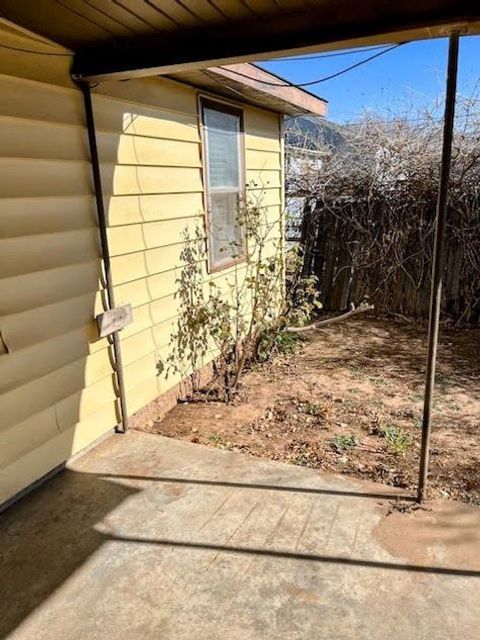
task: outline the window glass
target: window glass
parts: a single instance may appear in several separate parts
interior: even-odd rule
[[[243,233],[238,220],[238,216],[243,190],[240,142],[241,138],[241,114],[209,102],[203,105],[203,117],[206,167],[205,185],[207,190],[208,234],[210,265],[215,268],[230,264],[244,255]]]
[[[239,187],[239,124],[239,117],[228,113],[224,113],[211,109],[205,109],[205,126],[207,130],[208,150],[207,156],[208,160],[208,175],[210,188],[225,187]]]

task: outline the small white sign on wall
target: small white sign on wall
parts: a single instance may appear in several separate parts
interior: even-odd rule
[[[122,329],[133,322],[133,314],[131,304],[127,304],[122,306],[116,307],[101,314],[96,317],[99,335],[100,338],[105,337],[113,333]]]

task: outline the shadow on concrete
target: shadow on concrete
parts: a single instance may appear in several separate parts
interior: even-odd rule
[[[128,498],[145,490],[141,485],[133,486],[133,482],[156,482],[160,492],[162,483],[202,485],[260,490],[297,492],[323,496],[387,499],[398,495],[305,487],[236,482],[141,475],[93,473],[65,470],[19,502],[2,515],[0,527],[0,638],[7,638],[39,607],[48,612],[48,599],[106,543],[141,545],[154,545],[162,548],[208,551],[311,563],[321,563],[327,566],[336,565],[346,568],[353,567],[437,575],[480,578],[480,570],[391,562],[268,548],[220,544],[207,540],[182,540],[158,537],[137,537],[124,534],[105,534],[98,530],[98,523],[105,520]],[[129,505],[127,510],[131,519],[135,506]],[[65,606],[75,606],[75,601],[66,599]],[[185,520],[187,530],[192,528]]]
[[[95,525],[127,498],[138,491],[134,488],[102,480],[86,474],[65,470],[12,506],[1,516],[0,537],[0,638],[6,638],[86,561],[105,541],[105,537],[94,529]],[[52,639],[56,635],[52,629]]]
[[[115,536],[109,535],[108,540],[116,542],[153,545],[176,548],[207,550],[235,554],[243,554],[281,559],[295,560],[329,564],[401,571],[420,573],[480,578],[480,571],[442,567],[394,563],[343,557],[294,552],[279,550],[221,545],[205,542],[183,541],[167,539],[158,539],[131,537]]]
[[[147,481],[163,483],[186,484],[209,486],[216,486],[230,488],[234,488],[288,492],[345,497],[366,498],[386,500],[397,500],[416,501],[415,497],[410,495],[399,493],[390,493],[360,492],[341,490],[306,487],[279,485],[272,485],[257,483],[246,483],[218,480],[195,479],[172,477],[161,477],[137,475],[109,474],[93,474],[104,479],[111,479],[143,481]]]

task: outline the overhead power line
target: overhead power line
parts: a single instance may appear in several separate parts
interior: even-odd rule
[[[311,81],[303,83],[293,83],[285,80],[283,83],[276,83],[258,79],[251,76],[232,69],[227,69],[231,73],[269,86],[278,87],[285,87],[302,88],[322,83],[342,75],[371,61],[397,48],[407,44],[407,42],[403,42],[394,45],[362,60],[339,71],[324,77]]]
[[[317,59],[321,59],[335,57],[339,57],[347,55],[351,55],[375,51],[387,48],[392,45],[387,44],[374,47],[366,47],[358,49],[354,49],[338,52],[332,52],[328,53],[289,57],[282,57],[271,59],[261,61],[271,63],[275,62],[286,61],[290,62],[305,61]]]
[[[373,60],[407,43],[403,42],[394,45],[386,49],[384,48],[379,52],[341,70],[327,76],[311,81],[303,83],[294,83],[286,81],[279,83],[260,80],[244,73],[230,69],[227,70],[233,74],[241,77],[259,82],[265,85],[276,87],[288,87],[301,88],[316,85],[340,76]],[[2,44],[0,44],[0,47],[6,49],[29,54],[62,57],[72,57],[71,53],[63,53],[33,50],[29,49]],[[331,57],[337,55],[344,55],[344,53],[325,54],[315,57]],[[354,51],[345,53],[358,53],[365,50],[372,50],[372,47],[367,49]]]
[[[255,80],[269,86],[287,86],[299,88],[315,85],[337,77],[346,73],[400,46],[407,43],[403,42],[392,46],[386,49],[383,47],[367,48],[354,50],[350,51],[293,58],[288,60],[302,60],[325,58],[381,49],[381,51],[340,71],[320,79],[304,83],[293,83],[286,81],[282,83],[276,83],[257,79],[243,73],[229,69],[230,73],[243,77],[247,79]],[[71,53],[64,53],[33,50],[25,48],[2,44],[0,44],[0,47],[9,50],[29,54],[59,57],[72,57]],[[282,60],[281,58],[274,61]]]

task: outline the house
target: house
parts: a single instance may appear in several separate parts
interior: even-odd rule
[[[280,225],[283,209],[283,156],[282,121],[284,114],[325,114],[326,102],[286,83],[249,63],[174,73],[166,77],[100,81],[83,92],[70,78],[72,55],[67,49],[4,20],[0,25],[0,310],[0,504],[10,500],[122,422],[122,410],[131,415],[163,395],[171,404],[175,394],[165,395],[180,379],[157,374],[157,362],[166,356],[177,312],[175,293],[184,230],[205,229],[204,218],[208,208],[208,262],[204,266],[205,280],[224,281],[235,268],[228,251],[228,243],[215,232],[226,228],[227,238],[235,234],[234,204],[248,183],[247,196],[262,192],[263,204]],[[132,305],[133,321],[117,333],[117,345],[110,334],[100,338],[94,318],[109,308],[108,295],[113,292],[116,306]],[[85,105],[92,101],[91,128],[98,150],[101,185],[92,179],[95,158],[87,134]],[[108,248],[100,242],[96,205],[104,208]],[[102,256],[109,261],[111,290],[102,265]]]
[[[320,0],[0,0],[0,124],[1,172],[0,189],[1,321],[0,482],[5,501],[120,421],[114,406],[122,371],[129,413],[160,391],[151,374],[151,339],[166,307],[168,271],[154,271],[164,252],[170,251],[178,228],[171,222],[203,216],[204,162],[200,157],[199,94],[230,104],[244,116],[245,157],[253,172],[282,172],[251,159],[280,158],[279,115],[308,94],[255,81],[255,68],[224,68],[265,58],[450,35],[445,151],[452,123],[459,34],[480,33],[477,8],[465,0],[422,0],[400,3],[370,0],[361,3]],[[408,545],[390,547],[385,541],[399,541],[397,520],[381,517],[389,495],[362,484],[211,448],[205,448],[132,430],[128,435],[111,436],[1,517],[0,636],[24,639],[157,638],[230,638],[349,637],[360,628],[366,637],[425,635],[441,637],[447,629],[458,628],[464,637],[477,637],[478,623],[471,603],[478,600],[478,571],[472,562],[478,540],[465,535],[465,526],[477,532],[476,515],[449,509],[424,522],[425,542],[415,557],[430,558],[433,545],[440,561],[411,563]],[[116,304],[132,303],[134,323],[111,335],[112,348],[99,339],[92,318],[108,306],[100,298],[113,290]],[[428,467],[429,425],[439,319],[432,306],[426,401],[419,500],[423,498]],[[272,186],[272,210],[282,205],[281,188]],[[192,144],[198,150],[185,165],[179,152]],[[415,517],[402,538],[415,538],[420,521]],[[445,210],[438,209],[436,230],[441,242]],[[438,545],[438,527],[453,534]],[[398,616],[399,601],[416,614]],[[446,201],[448,171],[438,193]],[[83,95],[70,80],[70,70],[84,88]],[[441,260],[437,251],[432,273],[440,274]],[[371,598],[373,584],[381,586],[381,598]],[[107,286],[97,286],[102,265]]]
[[[208,146],[201,142],[205,119],[219,115],[238,135],[230,157],[245,146],[245,168],[238,160],[231,194],[244,186],[238,178],[244,167],[246,182],[256,177],[269,188],[264,203],[280,214],[282,207],[281,114],[324,115],[324,102],[247,63],[264,58],[413,40],[479,32],[478,14],[466,0],[387,4],[379,0],[351,4],[340,13],[334,0],[316,3],[298,0],[279,3],[263,0],[253,3],[212,0],[155,2],[139,0],[94,3],[77,0],[0,0],[0,162],[1,166],[0,203],[1,258],[0,269],[0,503],[6,501],[78,452],[120,421],[116,399],[122,397],[123,419],[166,390],[153,373],[153,363],[165,342],[166,324],[176,311],[167,302],[173,291],[175,258],[180,230],[190,218],[203,217],[204,201],[214,202],[208,188]],[[99,340],[93,319],[105,309],[121,308],[124,302],[134,306],[134,323]],[[212,243],[210,239],[210,272],[218,266],[212,263]],[[83,93],[71,78],[82,83]]]
[[[285,138],[285,173],[287,177],[286,184],[286,206],[287,218],[286,237],[288,242],[295,243],[301,240],[303,214],[308,201],[308,194],[300,193],[308,182],[307,177],[310,176],[314,184],[318,171],[322,165],[322,161],[327,153],[336,153],[345,154],[347,159],[350,151],[349,140],[350,132],[348,128],[319,116],[299,116],[286,119],[284,124]]]

